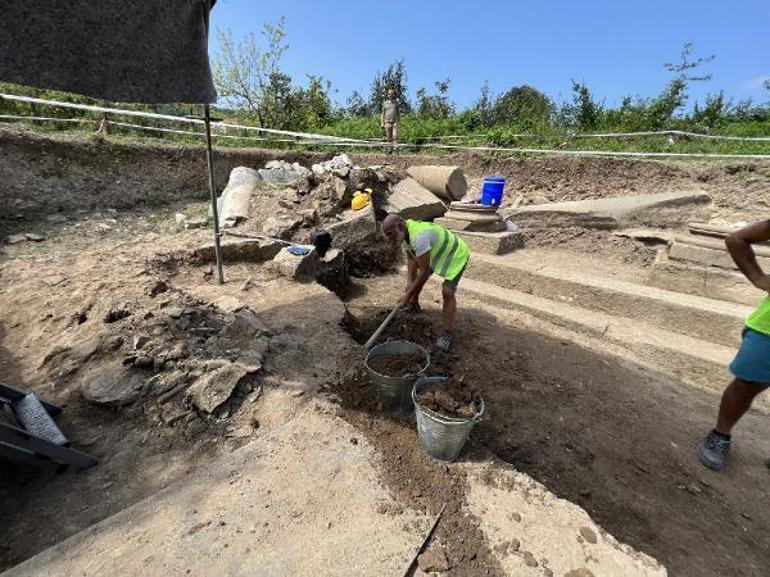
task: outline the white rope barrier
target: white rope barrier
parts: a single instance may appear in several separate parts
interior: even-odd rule
[[[770,159],[770,154],[731,154],[709,153],[647,152],[580,150],[476,146],[430,143],[399,143],[394,145],[384,141],[362,140],[325,135],[263,128],[218,122],[212,124],[212,128],[219,129],[227,128],[288,136],[293,136],[294,139],[274,139],[249,136],[237,136],[222,134],[211,134],[216,138],[257,140],[275,142],[291,142],[305,145],[370,148],[424,148],[459,151],[478,152],[495,152],[584,156],[655,157],[731,159]],[[17,101],[96,112],[147,118],[200,125],[204,124],[203,120],[177,116],[41,99],[0,93],[0,98]],[[617,137],[628,136],[673,135],[720,139],[754,141],[770,141],[770,137],[743,137],[699,134],[673,130],[671,131],[591,134],[576,134],[572,137]],[[203,133],[185,131],[127,123],[107,121],[114,125],[150,131],[191,135],[202,137]],[[0,115],[0,118],[48,121],[75,122],[98,122],[94,119],[64,119],[45,117],[29,117],[6,115]],[[532,134],[518,134],[513,136],[539,136]]]
[[[177,130],[136,124],[111,121],[107,121],[110,126],[118,126],[128,128],[179,134],[187,135],[191,135],[199,137],[205,137],[205,133],[199,132]],[[212,133],[212,138],[220,138],[238,140],[250,140],[274,142],[289,142],[293,143],[302,142],[295,139],[277,139],[254,136],[238,136]]]
[[[467,146],[432,144],[395,144],[396,148],[426,148],[473,152],[502,152],[536,154],[545,154],[581,156],[656,157],[704,158],[723,159],[743,159],[770,160],[770,154],[729,154],[707,153],[642,152],[579,150],[546,149],[530,148],[493,147],[485,146]],[[342,147],[347,146],[361,147],[366,145],[342,142],[335,145]],[[316,145],[325,146],[334,144],[324,142]],[[390,147],[394,146],[387,143],[379,146]]]
[[[52,100],[48,100],[18,95],[11,95],[0,92],[0,97],[7,100],[45,105],[49,106],[120,115],[140,117],[202,125],[205,121],[195,118],[191,118],[125,109],[121,109]],[[313,138],[319,140],[358,142],[354,139],[344,138],[328,135],[305,133],[259,127],[237,125],[220,122],[213,122],[211,127],[220,127],[241,129],[301,138]]]
[[[720,140],[770,142],[770,137],[750,137],[726,135],[713,135],[675,130],[667,130],[663,131],[647,131],[620,133],[599,133],[595,134],[577,133],[569,136],[576,138],[601,138],[647,136],[679,136],[691,138],[698,138]]]
[[[101,119],[89,119],[81,118],[67,119],[52,117],[24,116],[17,115],[0,115],[0,120],[23,120],[60,122],[65,123],[98,124]],[[127,128],[194,136],[199,137],[205,137],[204,132],[198,132],[178,130],[109,120],[107,121],[110,126],[117,126]],[[212,137],[237,140],[254,140],[258,141],[292,143],[301,142],[296,139],[279,139],[254,136],[239,136],[219,134],[212,134]]]
[[[80,123],[94,123],[99,121],[95,119],[67,118],[67,119],[52,117],[24,116],[16,115],[0,115],[0,119],[7,120],[23,120],[44,121],[48,121]]]

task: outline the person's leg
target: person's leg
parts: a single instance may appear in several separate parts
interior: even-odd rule
[[[394,153],[397,153],[397,149],[396,145],[398,137],[398,125],[399,124],[395,123],[392,125],[391,138],[392,149]]]
[[[443,328],[444,332],[451,335],[455,323],[457,306],[456,299],[456,288],[444,284],[442,287],[442,297],[443,301],[442,314]]]
[[[734,426],[746,412],[750,407],[755,397],[760,393],[766,390],[767,386],[755,383],[749,382],[736,378],[728,386],[723,393],[720,405],[717,423],[715,430],[724,435],[729,436]]]
[[[722,397],[716,426],[698,446],[698,455],[702,464],[714,470],[722,470],[730,449],[732,429],[750,407],[755,397],[770,385],[770,336],[755,331],[747,327],[744,331],[742,344],[729,368],[735,378],[725,390]]]
[[[416,261],[411,258],[407,258],[407,286],[411,284],[417,277],[419,269]],[[419,299],[420,293],[417,293],[406,308],[407,312],[415,313],[420,312],[421,309],[419,303]]]
[[[735,378],[725,390],[722,397],[716,426],[698,446],[698,456],[703,465],[715,471],[720,471],[724,468],[726,459],[731,445],[731,432],[734,426],[749,409],[755,397],[768,386]]]
[[[467,260],[466,263],[457,275],[451,281],[445,280],[442,286],[442,297],[443,301],[442,314],[443,332],[437,341],[437,348],[444,350],[448,350],[452,342],[452,333],[455,323],[457,308],[456,294],[459,283],[467,265]]]

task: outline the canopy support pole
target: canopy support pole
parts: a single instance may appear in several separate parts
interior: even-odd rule
[[[216,264],[219,284],[224,284],[224,281],[221,256],[219,223],[219,218],[217,202],[217,197],[214,184],[213,161],[213,151],[212,146],[210,108],[209,104],[204,104],[204,117],[206,140],[206,151],[209,189],[210,191],[214,230],[214,244]]]

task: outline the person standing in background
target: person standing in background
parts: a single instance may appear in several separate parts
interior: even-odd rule
[[[387,142],[391,144],[390,154],[396,152],[396,144],[398,133],[398,126],[400,119],[400,113],[398,107],[395,90],[391,87],[387,92],[387,99],[383,102],[381,112],[381,128],[385,130],[386,138]]]

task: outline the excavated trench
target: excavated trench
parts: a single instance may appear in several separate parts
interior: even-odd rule
[[[487,405],[487,417],[474,431],[460,460],[496,459],[534,477],[557,495],[581,506],[614,537],[658,559],[672,574],[696,577],[730,575],[760,576],[770,567],[770,514],[764,506],[770,494],[760,456],[747,435],[729,473],[719,477],[698,464],[693,446],[711,426],[718,398],[617,358],[592,352],[574,343],[506,325],[484,309],[469,307],[461,309],[453,354],[433,354],[428,374],[454,376],[479,389]],[[365,431],[382,451],[386,478],[409,494],[416,479],[418,493],[435,492],[440,496],[450,481],[441,475],[443,465],[424,457],[416,443],[413,419],[400,421],[378,412],[373,385],[355,360],[349,360],[333,390],[350,421]],[[432,309],[414,316],[401,315],[387,329],[381,340],[406,339],[431,349],[440,323],[439,310]],[[343,326],[356,341],[363,344],[389,312],[364,295],[350,301]],[[757,415],[750,414],[745,425],[754,435],[770,433],[770,426]],[[455,467],[444,468],[450,478],[457,476]],[[436,479],[436,485],[423,485],[423,479]],[[375,432],[377,423],[383,424],[384,430]],[[394,291],[400,288],[400,282],[392,282]],[[435,505],[442,501],[439,497],[429,500]]]

